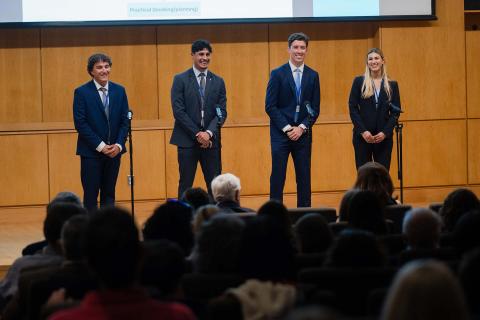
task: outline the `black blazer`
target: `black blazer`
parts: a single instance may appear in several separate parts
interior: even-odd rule
[[[364,100],[361,96],[361,89],[364,78],[363,76],[359,76],[354,79],[349,98],[349,110],[351,119],[354,126],[353,131],[354,134],[360,135],[365,131],[369,131],[374,135],[380,132],[383,132],[387,138],[391,138],[393,133],[393,129],[395,125],[395,119],[394,115],[391,111],[390,104],[391,103],[401,109],[399,89],[396,81],[389,81],[391,89],[391,100],[389,100],[386,92],[383,87],[383,81],[379,97],[379,102],[378,109],[375,108],[375,97],[373,96]]]
[[[198,82],[192,67],[186,71],[175,76],[173,82],[171,90],[171,102],[175,121],[170,143],[182,147],[192,147],[199,144],[196,139],[196,135],[201,129],[201,100]],[[213,133],[212,142],[214,147],[220,147],[220,142],[218,138],[218,126],[224,123],[227,116],[226,105],[226,91],[223,79],[208,70],[206,80],[204,114],[204,130],[209,130]],[[218,105],[222,113],[222,119],[221,123],[217,116],[216,109]]]

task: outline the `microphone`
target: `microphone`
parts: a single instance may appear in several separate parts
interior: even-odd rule
[[[306,101],[305,100],[304,105],[307,110],[309,116],[313,118],[314,116],[315,118],[315,111],[312,109],[309,101]]]
[[[133,112],[130,108],[127,113],[127,116],[128,120],[132,120],[133,114]]]
[[[392,103],[389,103],[390,110],[393,112],[399,114],[404,112],[399,107]]]

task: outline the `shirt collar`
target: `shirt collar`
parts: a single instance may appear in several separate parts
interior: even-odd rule
[[[204,72],[203,73],[205,74],[206,77],[208,73],[208,69],[204,71],[199,71],[201,70],[196,69],[194,65],[193,67],[193,70],[196,77],[197,78],[199,77],[200,73]]]
[[[93,81],[96,87],[97,91],[102,87],[94,78]],[[108,93],[109,83],[108,81],[104,87],[104,89],[105,87]]]
[[[294,70],[298,69],[296,68],[300,69],[301,73],[303,74],[305,64],[303,64],[299,67],[295,66],[289,59],[289,63],[292,73],[296,71]]]

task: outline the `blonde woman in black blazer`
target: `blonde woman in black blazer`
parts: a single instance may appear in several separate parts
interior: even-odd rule
[[[387,70],[383,53],[379,48],[373,48],[368,51],[366,61],[365,74],[354,79],[349,98],[349,109],[350,115],[353,125],[353,143],[355,154],[355,160],[357,169],[362,165],[370,161],[378,162],[384,166],[389,170],[393,143],[393,129],[395,125],[396,118],[399,114],[397,108],[401,108],[399,90],[397,82],[389,79],[387,74]]]

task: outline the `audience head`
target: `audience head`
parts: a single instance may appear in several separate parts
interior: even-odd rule
[[[44,221],[43,230],[45,238],[50,245],[56,246],[60,245],[59,241],[61,237],[61,231],[64,224],[67,220],[76,215],[86,214],[86,210],[82,207],[78,205],[70,203],[58,202],[47,206],[47,213],[46,217]]]
[[[64,256],[66,260],[77,261],[83,260],[86,255],[85,243],[86,245],[86,233],[88,224],[89,216],[85,214],[80,214],[72,217],[64,223],[61,232],[61,239]]]
[[[194,232],[197,233],[201,228],[203,224],[211,219],[212,217],[221,212],[221,210],[218,206],[214,205],[206,205],[197,209],[195,215],[193,225]]]
[[[184,191],[183,195],[182,193],[181,201],[185,202],[191,205],[194,211],[201,207],[205,205],[207,205],[211,203],[209,194],[203,189],[199,187],[194,188],[192,187]]]
[[[397,274],[392,285],[389,290],[384,307],[382,318],[384,320],[403,320],[408,319],[415,320],[468,319],[468,315],[463,293],[457,280],[450,270],[444,264],[430,260],[425,261],[416,261],[409,263],[402,268]]]
[[[75,204],[81,207],[83,206],[83,204],[81,200],[75,193],[67,191],[63,192],[59,192],[50,202],[47,207],[59,202]]]
[[[138,273],[141,254],[141,248],[138,229],[132,217],[126,210],[116,207],[106,207],[99,210],[91,217],[87,229],[86,242],[87,260],[90,267],[97,276],[102,286],[111,289],[118,289],[131,287],[135,283]]]
[[[360,268],[375,267],[381,267],[385,265],[386,259],[385,254],[374,235],[371,233],[366,231],[354,229],[346,229],[340,233],[327,253],[327,257],[325,265],[329,267],[339,268],[348,267]]]
[[[348,214],[349,218],[348,222],[351,227],[364,230],[369,231],[377,235],[385,234],[387,230],[384,215],[383,207],[377,195],[371,191],[359,191],[353,195],[350,204]]]
[[[193,246],[194,240],[192,225],[192,208],[187,204],[183,202],[174,200],[168,200],[167,202],[157,207],[152,215],[146,220],[143,230],[143,236],[145,241],[165,239],[172,241],[178,244],[184,251],[185,256],[189,255]]]
[[[333,241],[333,234],[325,218],[321,214],[311,213],[303,216],[297,221],[294,228],[299,250],[302,253],[323,253],[329,248]]]
[[[448,232],[452,232],[457,222],[463,214],[471,210],[480,209],[480,204],[479,200],[475,194],[468,189],[463,188],[459,188],[450,193],[445,199],[442,207],[440,210],[440,215],[442,216],[444,223],[444,230]]]
[[[453,246],[457,249],[458,253],[463,254],[469,251],[480,247],[480,210],[473,210],[464,214],[463,214],[456,224],[453,233]]]
[[[268,281],[279,281],[290,280],[295,277],[295,262],[294,258],[296,253],[295,247],[290,236],[285,232],[284,228],[279,221],[268,216],[262,216],[258,215],[253,219],[247,221],[243,234],[242,243],[240,253],[240,271],[245,277]]]
[[[168,240],[156,240],[152,241],[143,242],[144,250],[144,256],[141,273],[141,283],[146,286],[151,286],[157,289],[160,297],[166,298],[174,296],[180,282],[181,278],[186,271],[186,264],[182,248],[176,244]]]
[[[260,207],[257,213],[260,216],[264,216],[269,217],[275,219],[286,228],[291,229],[291,221],[289,215],[288,209],[280,202],[276,200],[269,200],[264,204]]]
[[[403,232],[406,237],[409,247],[413,249],[430,249],[438,247],[442,225],[442,222],[440,216],[432,210],[425,208],[416,208],[408,211],[405,216],[403,222]]]
[[[240,218],[230,214],[217,214],[208,221],[203,224],[197,236],[197,242],[194,249],[193,262],[195,271],[202,273],[238,273],[239,253],[242,241],[242,237],[245,224]]]
[[[377,162],[367,162],[358,169],[356,181],[354,185],[354,188],[362,190],[367,190],[372,192],[376,194],[381,202],[382,205],[386,205],[392,202],[392,195],[394,190],[393,183],[390,176],[388,170],[384,166]]]
[[[354,195],[360,191],[357,189],[351,189],[347,191],[346,191],[342,198],[339,209],[339,221],[344,222],[348,222],[349,218],[348,213],[350,209],[351,203],[351,201]]]
[[[212,192],[214,200],[217,203],[226,201],[230,201],[239,202],[241,186],[240,183],[240,179],[234,175],[230,173],[226,173],[217,176],[212,180],[211,185]]]

